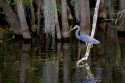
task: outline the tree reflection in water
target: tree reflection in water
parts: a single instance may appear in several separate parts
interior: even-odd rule
[[[57,83],[58,79],[59,67],[59,61],[54,57],[50,59],[46,59],[44,63],[43,61],[43,83]]]
[[[85,48],[83,44],[80,45],[81,50],[80,51],[80,55],[78,55],[77,51],[78,49],[76,45],[76,42],[72,44],[70,43],[57,43],[57,50],[53,52],[53,51],[48,50],[48,53],[44,54],[43,53],[39,54],[36,52],[37,47],[34,46],[30,44],[25,44],[22,42],[15,42],[11,44],[5,44],[0,46],[0,83],[99,83],[97,82],[104,83],[124,83],[125,81],[125,65],[124,67],[125,59],[124,53],[125,45],[125,38],[119,38],[119,43],[118,42],[118,38],[116,38],[117,33],[114,33],[115,29],[111,29],[113,30],[109,31],[108,37],[106,36],[105,38],[104,34],[100,34],[102,35],[100,39],[102,41],[103,41],[101,45],[97,46],[97,48],[93,47],[94,48],[90,51],[92,52],[89,58],[88,59],[87,63],[85,63],[83,67],[76,67],[76,62],[80,57],[84,56],[84,50]],[[120,42],[120,49],[118,45]],[[121,54],[120,52],[121,49]]]
[[[26,70],[28,62],[29,54],[31,48],[31,44],[30,43],[28,44],[24,44],[23,42],[22,47],[22,52],[20,56],[20,64],[19,77],[19,83],[25,83],[26,81]]]

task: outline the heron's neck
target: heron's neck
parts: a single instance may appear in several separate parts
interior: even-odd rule
[[[80,41],[80,30],[78,28],[75,33],[77,39],[78,38]]]

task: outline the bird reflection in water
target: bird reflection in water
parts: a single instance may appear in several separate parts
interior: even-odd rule
[[[79,81],[78,83],[97,83],[101,82],[101,77],[94,77],[93,73],[91,71],[89,66],[87,62],[86,62],[83,67],[85,67],[86,72],[87,74],[86,78]]]

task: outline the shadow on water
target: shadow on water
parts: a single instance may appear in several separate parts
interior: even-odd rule
[[[82,57],[83,56],[84,56],[85,45],[83,44],[80,45],[80,51],[78,48],[79,43],[75,44],[76,40],[71,43],[57,43],[57,50],[55,51],[49,51],[46,53],[37,53],[37,46],[33,44],[26,44],[22,42],[24,41],[12,42],[5,42],[1,44],[0,45],[0,83],[125,83],[125,64],[124,66],[125,60],[125,51],[124,53],[125,45],[125,38],[123,37],[118,38],[117,35],[116,30],[117,29],[113,28],[112,29],[108,31],[107,35],[104,34],[106,33],[101,33],[98,38],[101,42],[101,44],[93,47],[90,55],[87,62],[84,67],[76,67],[76,61]]]

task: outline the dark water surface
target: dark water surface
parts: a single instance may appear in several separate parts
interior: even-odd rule
[[[38,51],[39,48],[33,44],[25,44],[21,41],[12,43],[1,43],[0,46],[0,83],[125,83],[125,37],[117,38],[116,38],[112,35],[110,35],[110,37],[105,39],[105,37],[100,37],[100,39],[102,43],[99,45],[93,47],[91,51],[91,55],[90,55],[88,60],[84,67],[76,67],[76,62],[80,57],[77,52],[77,44],[73,42],[69,43],[57,43],[57,50],[55,51],[48,51],[48,53]],[[85,45],[80,44],[81,52],[81,57],[85,53],[81,50],[84,50]]]

